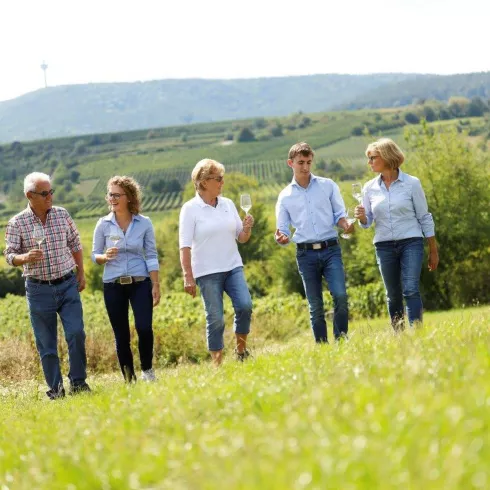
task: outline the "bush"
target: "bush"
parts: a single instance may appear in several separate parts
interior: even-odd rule
[[[251,129],[247,127],[243,127],[240,131],[237,138],[239,142],[250,142],[255,140],[255,135]]]

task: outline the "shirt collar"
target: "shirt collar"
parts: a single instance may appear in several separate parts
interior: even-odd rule
[[[399,169],[398,168],[399,173],[398,178],[394,181],[392,182],[395,182],[399,180],[400,182],[404,182],[406,179],[404,172]],[[381,174],[378,177],[378,183],[380,186],[382,182],[383,182]]]
[[[104,221],[108,221],[114,223],[112,224],[117,224],[114,212],[111,212],[103,218]],[[136,220],[139,221],[140,219],[140,215],[138,214],[133,214],[132,216],[132,220]]]
[[[195,198],[197,203],[201,208],[205,208],[206,206],[213,207],[206,203],[199,194],[197,191],[196,194]],[[218,195],[217,199],[217,203],[216,207],[218,207],[220,204],[220,200]]]
[[[294,176],[294,174],[291,183],[291,185],[294,185],[298,187],[302,187],[296,180]],[[310,173],[310,180],[309,185],[315,180],[317,180],[317,176],[313,175],[315,174]]]

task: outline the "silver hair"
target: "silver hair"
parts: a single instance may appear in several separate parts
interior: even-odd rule
[[[24,195],[31,191],[35,191],[36,187],[39,182],[46,182],[51,183],[51,179],[49,175],[39,172],[32,172],[25,177],[24,182]]]

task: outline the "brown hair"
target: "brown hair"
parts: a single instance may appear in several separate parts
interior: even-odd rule
[[[128,201],[128,210],[133,214],[139,214],[141,210],[142,193],[141,188],[139,184],[136,180],[131,177],[127,176],[115,176],[110,178],[107,184],[107,190],[109,191],[111,185],[116,185],[124,189],[125,194],[126,193]]]
[[[204,185],[203,187],[202,182],[208,179],[212,175],[216,174],[220,176],[224,176],[225,170],[223,164],[211,159],[206,158],[199,161],[195,166],[192,172],[191,177],[196,190],[197,191],[204,190]]]
[[[394,141],[388,138],[382,138],[377,141],[370,143],[367,148],[365,153],[369,158],[369,154],[374,152],[377,156],[378,154],[392,170],[398,169],[401,164],[405,161],[405,157],[402,151]]]
[[[295,157],[301,154],[301,155],[306,157],[312,155],[310,156],[314,157],[314,152],[311,147],[310,145],[305,142],[299,142],[292,146],[289,151],[288,155],[288,159],[293,161]]]

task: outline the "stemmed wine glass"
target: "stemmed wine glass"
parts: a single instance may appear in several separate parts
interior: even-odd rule
[[[117,244],[122,240],[122,236],[116,231],[113,231],[109,237],[109,240],[113,243],[114,247],[117,247]],[[111,258],[110,260],[112,260]]]
[[[362,204],[362,184],[359,182],[355,182],[357,183],[352,184],[352,193],[353,197],[357,200],[359,204]]]
[[[349,216],[352,216],[352,210],[350,209],[346,209],[346,214],[345,218],[349,225],[353,224],[356,220],[356,219]],[[351,239],[352,237],[352,233],[341,233],[340,236],[345,239]]]
[[[241,194],[240,199],[240,206],[241,208],[246,214],[247,215],[252,206],[251,198],[249,194]]]
[[[38,245],[39,250],[41,246],[45,239],[45,236],[44,227],[39,225],[35,225],[33,229],[32,234],[34,240]]]

